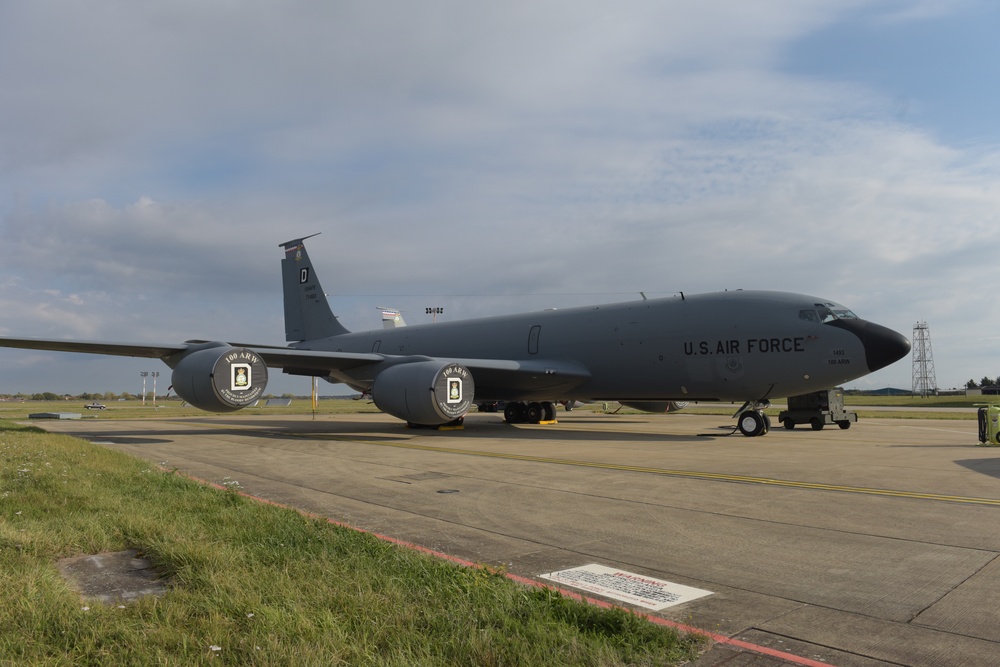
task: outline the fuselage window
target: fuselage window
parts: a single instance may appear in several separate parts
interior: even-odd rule
[[[538,350],[540,331],[540,325],[531,326],[529,333],[528,350],[529,354],[537,354]]]

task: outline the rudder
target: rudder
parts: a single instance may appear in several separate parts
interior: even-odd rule
[[[282,266],[284,312],[287,341],[300,341],[324,338],[348,333],[348,330],[341,325],[332,311],[316,275],[303,242],[316,234],[279,244],[285,251]]]

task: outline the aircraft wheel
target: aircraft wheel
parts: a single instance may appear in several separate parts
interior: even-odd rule
[[[527,423],[537,424],[543,420],[543,411],[541,403],[536,402],[530,402],[527,406],[525,415]]]
[[[784,428],[788,430],[792,430],[795,428],[796,424],[795,420],[789,419],[784,419],[783,424]]]
[[[738,427],[743,436],[754,437],[761,435],[766,432],[766,426],[763,416],[759,413],[753,410],[747,410],[742,413],[739,418]]]
[[[812,429],[818,431],[824,429],[824,424],[819,418],[813,417],[815,418],[810,419],[810,424]]]
[[[550,402],[544,402],[540,405],[542,405],[543,421],[554,421],[556,417],[556,408],[554,403]]]
[[[504,418],[507,423],[522,423],[525,419],[525,407],[523,403],[517,402],[509,402],[505,404],[504,413]]]

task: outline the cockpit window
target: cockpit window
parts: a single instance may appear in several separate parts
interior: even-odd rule
[[[853,312],[848,309],[833,303],[819,303],[815,305],[816,311],[808,310],[804,310],[800,311],[800,319],[824,323],[844,319],[859,319]]]
[[[804,309],[799,311],[799,317],[800,319],[812,322],[818,322],[820,321],[816,311],[809,309]]]

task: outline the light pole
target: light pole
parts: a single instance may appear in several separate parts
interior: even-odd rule
[[[144,371],[139,373],[142,378],[142,382],[143,384],[141,397],[142,405],[145,406],[146,394],[146,379],[149,373]]]
[[[159,372],[152,372],[151,374],[153,378],[153,397],[152,401],[154,409],[156,406],[156,385],[157,379],[159,375]]]
[[[427,314],[432,314],[433,318],[433,322],[437,323],[436,322],[436,314],[443,314],[443,307],[428,307],[425,309]]]

